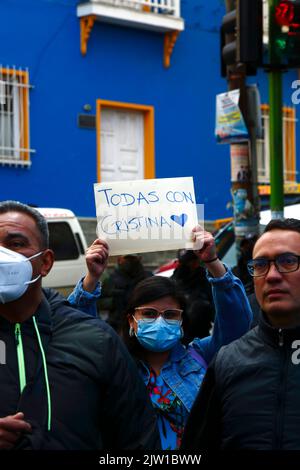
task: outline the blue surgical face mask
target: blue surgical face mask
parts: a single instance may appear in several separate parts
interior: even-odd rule
[[[182,336],[181,321],[175,320],[170,321],[166,322],[160,315],[156,320],[150,322],[146,320],[137,320],[133,317],[138,325],[136,336],[139,342],[145,349],[157,352],[161,352],[166,351],[172,349],[175,344],[180,340]]]

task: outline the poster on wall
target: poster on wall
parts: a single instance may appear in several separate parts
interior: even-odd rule
[[[231,175],[231,182],[238,182],[243,183],[249,181],[251,177],[251,173],[249,165],[249,150],[248,143],[241,143],[230,147]]]
[[[104,239],[108,242],[111,255],[118,255],[178,249],[182,248],[193,249],[192,234],[192,229],[198,224],[197,206],[195,198],[193,177],[178,178],[148,179],[143,180],[97,183],[94,186],[97,221],[97,231],[98,237]]]
[[[218,143],[233,143],[245,141],[249,140],[249,134],[243,117],[238,104],[239,103],[240,91],[238,90],[233,90],[228,92],[216,95],[216,115],[215,136]]]

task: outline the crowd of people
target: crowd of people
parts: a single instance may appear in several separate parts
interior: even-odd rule
[[[300,411],[297,389],[299,374],[297,364],[292,359],[295,341],[300,339],[300,220],[270,221],[262,237],[242,243],[242,256],[237,267],[233,270],[218,259],[214,236],[199,227],[193,229],[194,251],[180,252],[178,267],[171,278],[150,275],[144,268],[138,255],[127,255],[119,258],[115,272],[101,284],[101,279],[107,270],[109,244],[98,238],[88,249],[86,255],[87,273],[78,283],[67,300],[52,289],[42,289],[42,279],[50,272],[54,257],[49,245],[46,220],[36,211],[18,201],[0,202],[0,340],[6,345],[6,364],[0,367],[0,449],[84,450],[89,449],[155,450],[268,449],[300,449],[299,427]],[[98,317],[99,304],[111,311],[107,322]]]

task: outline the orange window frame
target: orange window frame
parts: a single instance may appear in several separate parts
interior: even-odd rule
[[[154,107],[150,106],[137,104],[120,102],[98,99],[96,102],[96,123],[97,145],[97,182],[101,182],[101,110],[105,108],[118,110],[139,111],[143,113],[144,117],[144,179],[150,179],[155,178],[155,154],[154,131]]]
[[[20,147],[26,150],[20,152],[20,160],[30,161],[30,154],[29,124],[29,105],[28,107],[29,99],[29,73],[26,71],[5,68],[1,68],[1,72],[2,76],[16,76],[20,79],[20,83],[24,85],[22,96],[21,104],[23,112],[24,119],[21,134]]]

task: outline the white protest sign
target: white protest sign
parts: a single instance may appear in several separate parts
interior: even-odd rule
[[[149,179],[144,180],[96,183],[94,188],[97,218],[97,229],[98,237],[104,239],[108,242],[111,255],[116,255],[147,252],[185,248],[193,248],[191,237],[192,230],[197,224],[197,210],[192,176],[181,178]]]

